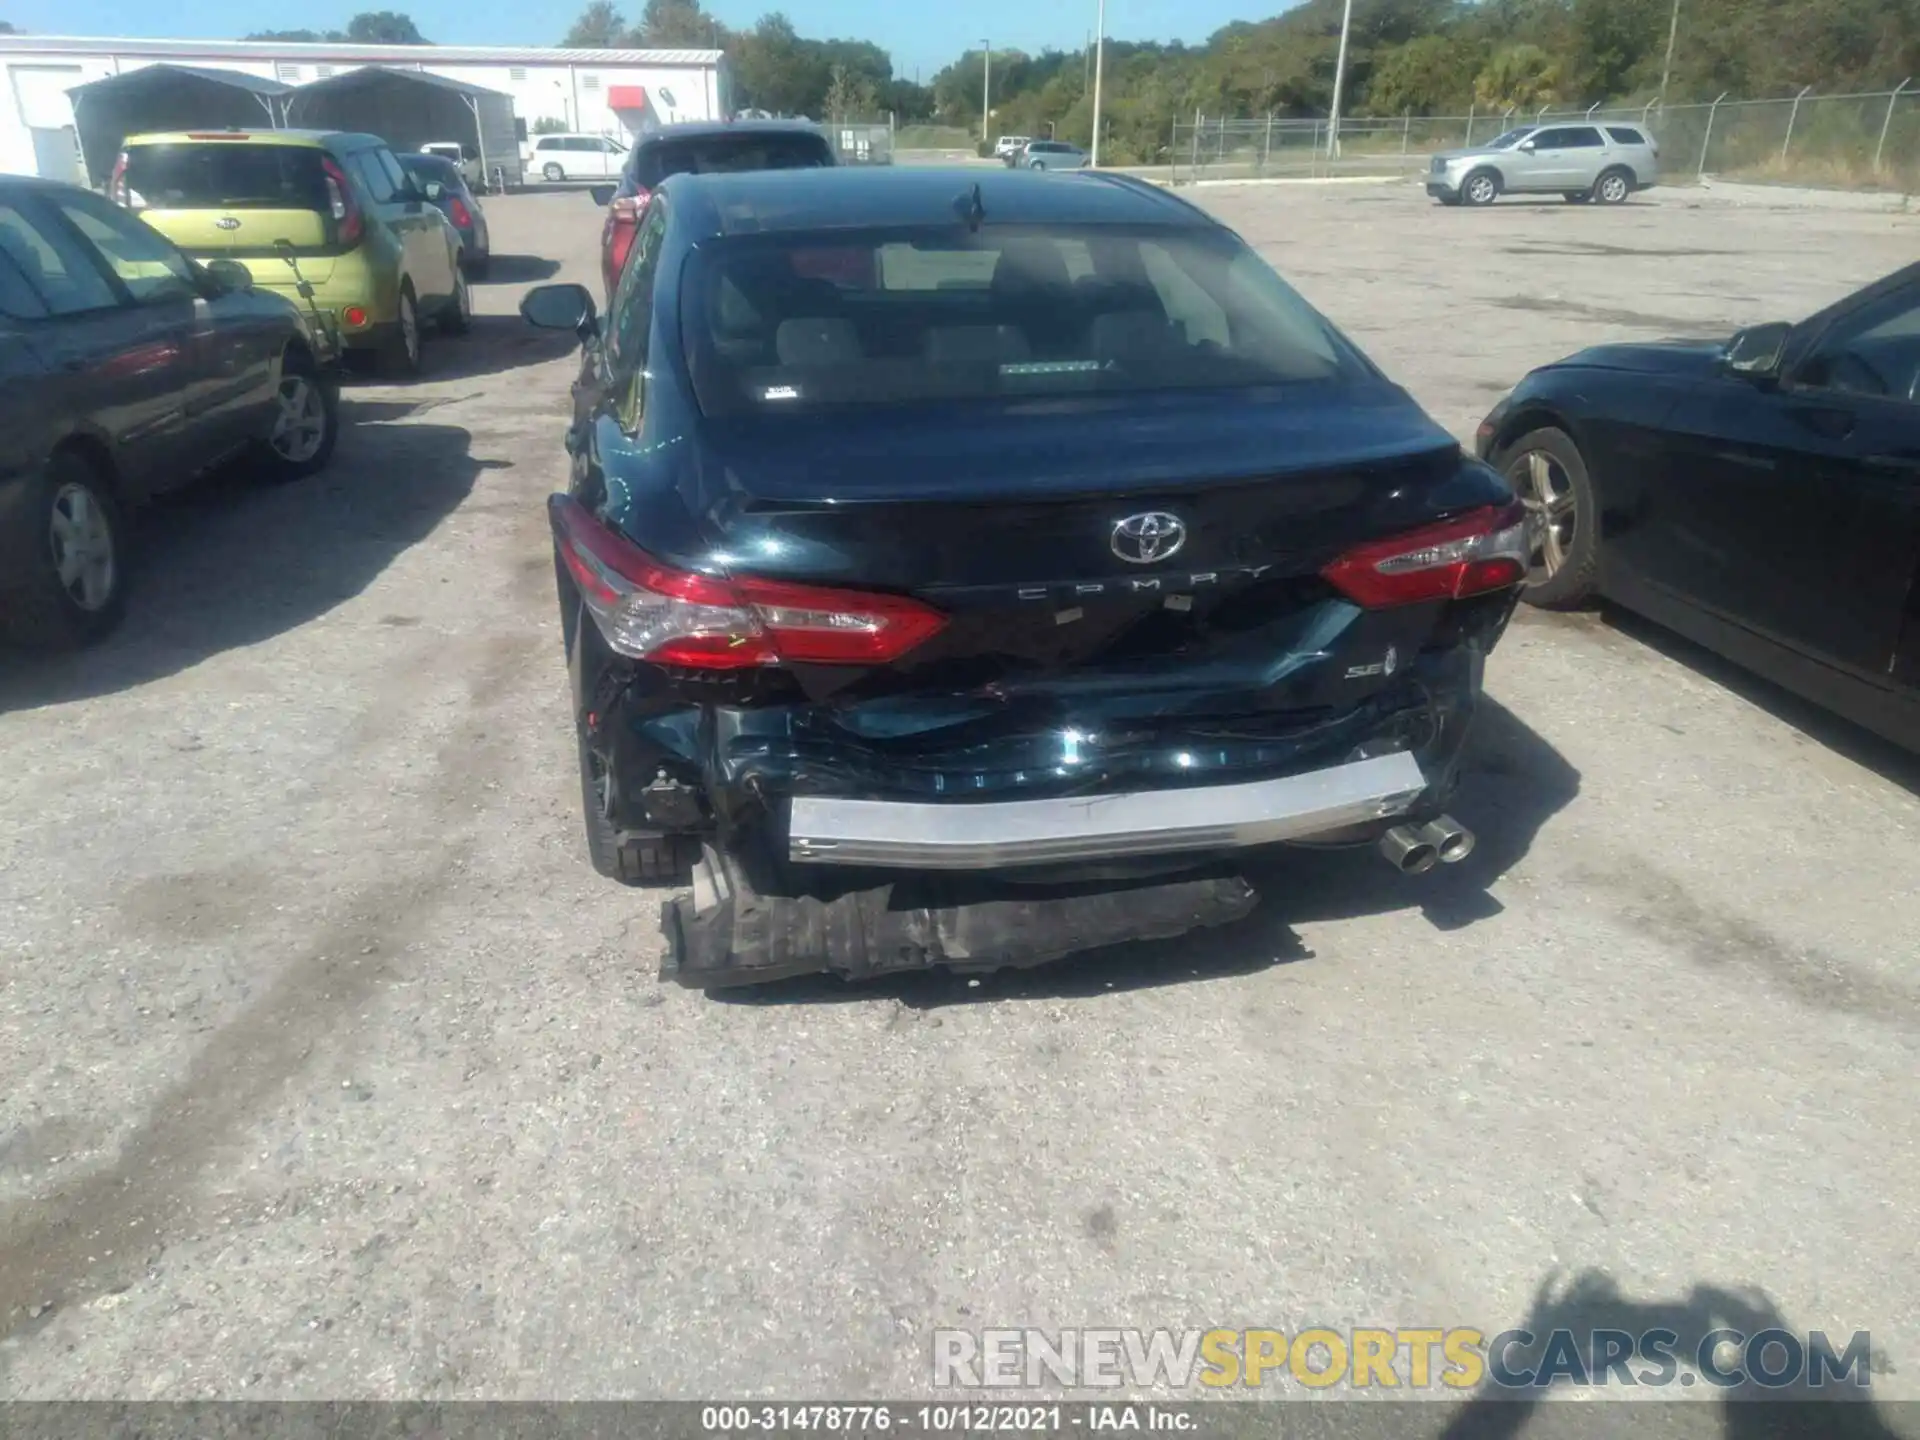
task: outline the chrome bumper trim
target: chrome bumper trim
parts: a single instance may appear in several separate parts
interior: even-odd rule
[[[798,797],[791,802],[788,855],[796,863],[957,870],[991,869],[1198,851],[1227,850],[1298,839],[1405,812],[1426,788],[1426,780],[1413,757],[1405,752],[1356,761],[1289,777],[1242,784],[994,803],[929,803]]]

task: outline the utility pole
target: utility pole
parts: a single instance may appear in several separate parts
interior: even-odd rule
[[[1352,13],[1352,0],[1344,0],[1342,21],[1334,81],[1331,122],[1329,126],[1328,143],[1328,155],[1330,159],[1337,157],[1339,128],[1344,76],[1346,65]]]
[[[1098,168],[1100,161],[1100,146],[1102,115],[1102,93],[1104,46],[1104,22],[1105,0],[1099,0],[1098,11],[1098,27],[1096,33],[1090,167]]]
[[[1673,0],[1670,19],[1670,26],[1658,95],[1657,106],[1664,115],[1677,34],[1677,29],[1680,10],[1680,0]]]
[[[989,40],[982,38],[983,62],[982,143],[990,143],[991,137],[989,133],[990,121],[990,78],[991,54]]]

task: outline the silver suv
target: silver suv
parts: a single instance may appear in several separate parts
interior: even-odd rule
[[[1437,153],[1431,159],[1426,182],[1427,193],[1446,204],[1490,205],[1502,194],[1561,194],[1571,203],[1621,204],[1633,193],[1658,182],[1658,144],[1639,126],[1630,124],[1580,123],[1531,126],[1510,131],[1479,147]]]
[[[1049,170],[1086,168],[1090,162],[1088,154],[1072,144],[1057,141],[1035,140],[1026,144],[1023,148],[1004,157],[1005,163],[1011,168],[1025,168]]]

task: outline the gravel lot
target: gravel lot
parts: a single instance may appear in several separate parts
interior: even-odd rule
[[[496,266],[474,337],[431,347],[424,384],[350,388],[348,431],[329,475],[286,491],[218,483],[149,516],[131,623],[104,649],[61,664],[0,655],[0,1389],[10,1397],[813,1397],[926,1393],[935,1326],[1504,1325],[1565,1314],[1633,1330],[1658,1317],[1874,1333],[1880,1394],[1920,1397],[1920,994],[1919,765],[1656,632],[1614,617],[1521,618],[1493,661],[1473,775],[1455,812],[1482,837],[1471,863],[1408,881],[1368,854],[1263,860],[1264,908],[1238,929],[977,982],[937,976],[864,988],[808,982],[717,1000],[658,984],[658,899],[601,881],[585,864],[541,497],[564,482],[560,438],[572,360],[511,314],[525,284],[556,274],[593,283],[598,220],[585,194],[491,201]],[[1202,189],[1201,195],[1462,436],[1523,370],[1585,344],[1796,317],[1913,257],[1918,219],[1887,215],[1739,211],[1673,192],[1615,211],[1550,204],[1442,211],[1406,187]]]

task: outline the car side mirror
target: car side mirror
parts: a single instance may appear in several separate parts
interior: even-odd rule
[[[243,293],[251,290],[253,286],[251,274],[244,265],[230,259],[214,259],[201,267],[206,277],[220,293]]]
[[[1731,373],[1759,381],[1774,380],[1778,378],[1793,327],[1783,322],[1770,322],[1740,330],[1728,344],[1723,361],[1725,368]]]
[[[1530,154],[1535,152],[1536,148],[1536,142],[1530,139],[1522,142],[1516,147],[1518,151]]]
[[[597,316],[596,306],[591,293],[583,286],[572,282],[537,286],[527,292],[519,306],[521,317],[538,328],[571,331],[582,334],[590,333]]]
[[[611,204],[617,193],[617,186],[601,184],[590,187],[589,193],[595,205],[603,208]]]

